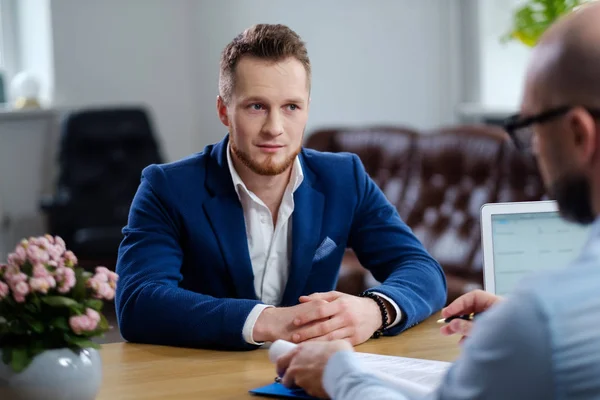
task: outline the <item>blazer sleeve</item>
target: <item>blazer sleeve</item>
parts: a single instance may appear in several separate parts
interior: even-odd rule
[[[122,335],[127,341],[186,347],[208,347],[240,350],[258,348],[244,341],[242,334],[243,326],[248,315],[259,301],[225,298],[217,298],[179,288],[182,277],[181,270],[183,254],[180,244],[180,222],[176,213],[165,199],[171,194],[163,171],[156,166],[150,166],[143,171],[141,183],[131,205],[128,224],[123,230],[124,238],[119,249],[116,271],[119,275],[115,301],[119,326]]]
[[[392,335],[397,334],[423,320],[442,308],[446,301],[446,280],[442,269],[438,262],[428,253],[409,227],[402,221],[396,209],[385,197],[379,188],[367,174],[358,156],[353,155],[354,171],[357,184],[357,192],[358,200],[350,232],[349,245],[355,252],[361,264],[367,268],[381,284],[375,290],[389,297],[400,307],[403,315],[399,324],[389,329],[386,333]]]

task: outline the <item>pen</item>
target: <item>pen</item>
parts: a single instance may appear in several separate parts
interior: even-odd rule
[[[475,317],[479,314],[472,313],[470,314],[458,315],[449,317],[444,319],[444,318],[437,320],[437,323],[448,323],[453,320],[456,319],[461,319],[471,321],[475,319]]]

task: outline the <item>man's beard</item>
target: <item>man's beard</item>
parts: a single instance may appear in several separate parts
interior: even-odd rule
[[[594,211],[591,202],[591,190],[589,181],[583,173],[571,173],[560,178],[550,185],[550,195],[557,201],[560,214],[567,220],[581,224],[591,224],[595,219]]]
[[[250,155],[242,151],[235,145],[234,141],[230,139],[230,142],[232,151],[243,164],[256,174],[266,176],[275,176],[283,173],[290,167],[301,150],[301,146],[282,162],[276,164],[273,160],[273,156],[269,156],[264,162],[260,163],[252,159]]]

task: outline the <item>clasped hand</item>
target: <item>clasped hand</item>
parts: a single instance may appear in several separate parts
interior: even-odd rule
[[[345,339],[354,345],[362,343],[369,339],[372,335],[382,324],[381,313],[377,304],[371,299],[358,297],[334,291],[325,293],[316,293],[309,296],[300,297],[300,304],[292,307],[284,308],[273,308],[265,309],[259,318],[255,327],[254,336],[255,341],[271,341],[282,339],[296,343],[308,341]]]

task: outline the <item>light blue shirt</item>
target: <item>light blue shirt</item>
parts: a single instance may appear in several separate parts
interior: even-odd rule
[[[463,353],[450,369],[438,389],[425,399],[600,399],[600,219],[597,219],[581,255],[568,267],[559,271],[536,275],[525,281],[505,300],[483,314],[474,326],[471,337],[465,341]],[[327,364],[324,375],[324,387],[333,399],[402,399],[411,400],[415,398],[389,386],[363,369],[353,352],[340,352],[333,356]]]

